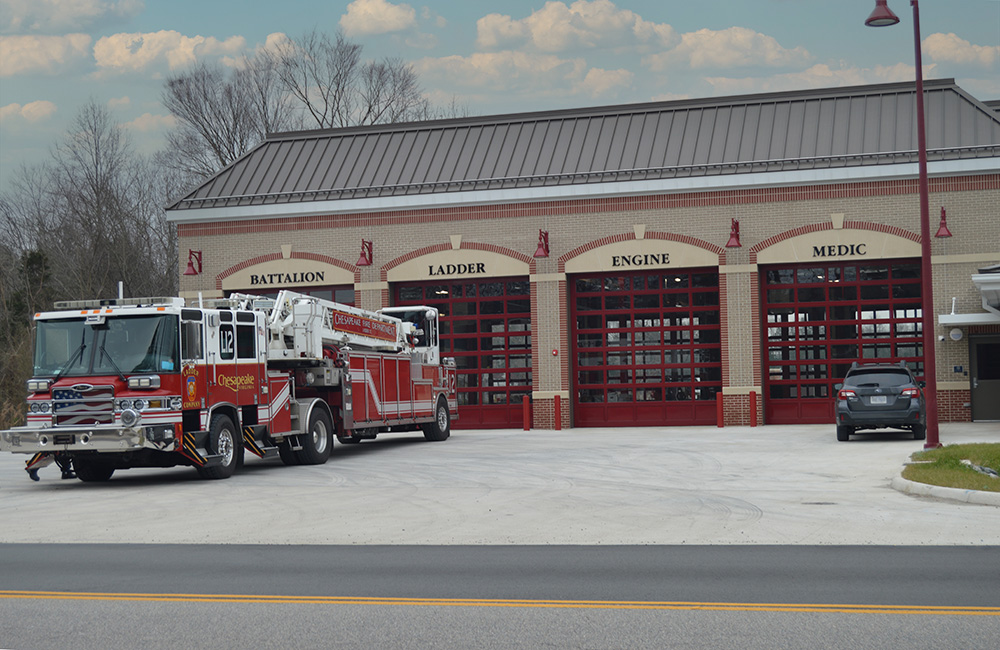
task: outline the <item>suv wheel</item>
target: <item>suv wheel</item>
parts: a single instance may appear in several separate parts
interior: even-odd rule
[[[849,437],[854,431],[853,427],[847,426],[837,425],[837,440],[842,442],[845,441],[849,441]]]

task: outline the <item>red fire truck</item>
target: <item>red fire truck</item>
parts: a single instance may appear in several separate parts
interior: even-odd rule
[[[284,290],[275,299],[239,294],[188,306],[183,298],[150,298],[56,303],[57,311],[35,314],[34,372],[27,385],[27,425],[0,431],[0,451],[29,454],[28,469],[38,468],[57,460],[71,459],[78,479],[89,482],[109,480],[116,469],[193,465],[204,479],[229,478],[242,463],[245,450],[262,458],[278,455],[286,465],[326,463],[335,439],[348,444],[375,438],[379,433],[422,430],[426,440],[439,441],[449,438],[451,417],[457,410],[455,360],[439,358],[439,313],[432,307],[389,308],[372,312]]]

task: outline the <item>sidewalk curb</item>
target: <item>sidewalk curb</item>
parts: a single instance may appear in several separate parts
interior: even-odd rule
[[[892,488],[903,493],[916,496],[926,496],[974,504],[987,505],[1000,507],[1000,492],[992,492],[960,489],[937,486],[916,482],[905,479],[900,476],[895,476],[890,483]]]

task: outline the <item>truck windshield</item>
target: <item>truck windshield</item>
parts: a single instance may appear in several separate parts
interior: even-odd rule
[[[179,318],[175,315],[139,315],[135,316],[108,317],[103,323],[87,323],[81,318],[37,321],[34,357],[34,376],[66,376],[111,375],[141,373],[168,373],[179,372],[178,339]]]

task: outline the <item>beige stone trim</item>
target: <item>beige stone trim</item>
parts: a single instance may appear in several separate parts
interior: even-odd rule
[[[537,274],[529,276],[530,282],[556,282],[565,281],[568,276],[564,273],[549,273],[545,274]]]
[[[373,291],[388,290],[390,286],[388,282],[360,282],[355,285],[355,291]]]
[[[937,390],[970,390],[970,383],[967,379],[966,381],[937,381]]]
[[[387,280],[391,282],[436,280],[447,281],[470,278],[485,278],[528,275],[530,268],[527,263],[496,252],[472,249],[454,249],[439,251],[411,259],[387,271]],[[459,269],[472,269],[472,272],[449,272],[449,266]],[[445,273],[437,273],[440,268]]]
[[[826,230],[802,234],[776,243],[760,251],[757,257],[758,264],[813,262],[823,263],[859,260],[913,257],[921,256],[921,245],[909,239],[887,233],[858,229],[848,228],[840,230]],[[825,251],[823,255],[815,256],[816,250]]]
[[[760,266],[756,264],[737,264],[735,265],[723,265],[719,266],[719,273],[722,274],[745,273],[756,273]]]
[[[636,240],[642,240],[645,238],[646,224],[637,224],[633,226]]]
[[[832,227],[837,230],[843,229],[843,225],[845,220],[845,213],[833,213],[830,215],[831,219]]]
[[[451,246],[453,250],[457,250],[461,248],[462,235],[450,235]]]
[[[568,273],[599,272],[616,272],[708,266],[718,266],[719,254],[696,246],[680,242],[658,239],[630,240],[604,245],[585,252],[566,262],[564,270]],[[639,259],[643,263],[623,265],[621,258]],[[648,256],[657,256],[666,262],[651,262]]]
[[[553,399],[557,395],[564,399],[569,399],[569,391],[533,391],[531,394],[533,399],[537,400],[544,399]]]
[[[982,262],[986,262],[995,263],[1000,262],[1000,250],[995,253],[983,253],[963,254],[941,255],[932,255],[931,260],[931,264],[952,264]]]
[[[224,290],[237,290],[251,293],[258,289],[278,289],[291,287],[338,285],[354,285],[354,275],[352,271],[320,261],[300,258],[282,259],[259,263],[241,270],[223,279],[222,284]],[[288,283],[278,282],[254,285],[251,281],[251,275],[279,274],[303,277],[309,273],[312,281],[298,280]],[[321,279],[315,274],[323,274]]]
[[[762,391],[760,386],[730,386],[728,387],[723,387],[722,390],[723,395],[747,395],[752,392],[761,395]]]

